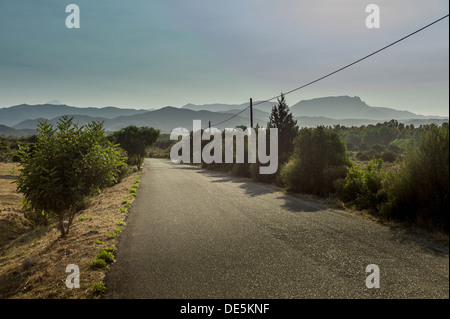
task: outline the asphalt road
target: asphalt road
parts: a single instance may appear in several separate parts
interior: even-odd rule
[[[130,210],[125,229],[120,236],[116,258],[105,278],[107,289],[106,298],[175,298],[191,299],[296,298],[449,298],[449,249],[395,228],[384,226],[359,215],[331,209],[326,206],[287,195],[273,187],[185,165],[176,165],[167,160],[147,159],[137,196]],[[379,288],[367,288],[365,278],[376,273],[365,271],[370,263],[379,267]]]

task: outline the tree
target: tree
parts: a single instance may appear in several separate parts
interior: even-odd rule
[[[136,165],[138,170],[140,170],[143,159],[147,156],[146,152],[147,148],[151,146],[158,138],[160,134],[160,131],[155,129],[152,127],[139,127],[132,125],[115,132],[112,134],[111,138],[114,142],[119,143],[121,148],[122,148],[127,152],[128,158],[128,163],[131,165]]]
[[[17,191],[24,194],[25,199],[24,204],[31,210],[32,214],[49,218],[57,216],[62,237],[65,237],[68,233],[77,209],[85,198],[94,194],[102,188],[110,185],[116,181],[120,167],[123,163],[123,159],[119,150],[106,139],[102,123],[94,122],[81,127],[72,123],[72,118],[64,117],[58,122],[56,129],[46,122],[39,122],[38,127],[38,135],[34,144],[21,146],[19,153],[21,167],[17,182]]]
[[[281,94],[280,98],[277,99],[278,104],[273,107],[271,113],[267,127],[270,128],[278,128],[278,143],[279,165],[287,161],[293,150],[293,141],[297,135],[299,129],[297,125],[297,122],[294,118],[285,100],[284,94]]]

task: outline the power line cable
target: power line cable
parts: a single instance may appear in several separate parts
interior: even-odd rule
[[[373,52],[351,63],[317,79],[309,82],[303,85],[293,89],[283,94],[283,95],[287,95],[301,89],[311,85],[339,72],[350,67],[388,48],[416,34],[450,16],[448,14],[444,16],[411,33]],[[227,119],[218,123],[212,124],[212,126],[216,126],[224,123],[239,115],[250,107],[249,105],[239,112]],[[276,96],[269,99],[253,103],[253,107],[254,106],[267,102],[268,102],[281,96],[281,94]]]

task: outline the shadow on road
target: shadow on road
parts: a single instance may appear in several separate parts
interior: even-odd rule
[[[268,185],[262,185],[248,179],[240,177],[235,177],[227,175],[222,172],[214,172],[202,170],[197,171],[202,174],[206,175],[212,179],[211,183],[225,183],[229,182],[239,184],[239,188],[243,189],[246,193],[248,195],[252,197],[267,194],[275,193],[277,190],[272,188]]]
[[[249,179],[248,178],[231,176],[225,172],[217,171],[213,171],[201,168],[186,164],[182,165],[178,165],[177,167],[184,170],[193,170],[200,174],[204,175],[210,178],[212,183],[225,183],[229,182],[239,184],[239,188],[243,189],[246,193],[248,195],[252,197],[268,194],[273,194],[281,191],[268,184],[259,183]],[[281,199],[286,203],[282,204],[284,208],[292,212],[316,212],[327,208],[326,206],[319,204],[309,202],[287,194],[283,194],[276,198]]]
[[[281,199],[285,201],[282,207],[289,211],[297,213],[300,212],[315,212],[323,210],[327,208],[327,207],[323,205],[310,203],[304,200],[285,194],[283,195],[278,197],[277,199]]]

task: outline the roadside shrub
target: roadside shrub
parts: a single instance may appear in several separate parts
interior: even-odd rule
[[[124,207],[131,207],[132,203],[127,200],[123,200],[122,203],[124,205],[126,206]]]
[[[345,178],[348,167],[353,166],[347,155],[345,144],[341,141],[339,135],[335,132],[322,126],[314,129],[308,128],[301,129],[294,141],[294,150],[293,155],[288,163],[282,168],[281,173],[282,180],[288,191],[304,193],[308,193],[316,195],[328,195],[337,191],[337,180]]]
[[[92,287],[92,293],[95,294],[101,294],[105,292],[106,291],[106,287],[104,283],[100,282],[101,283],[94,283]]]
[[[90,265],[92,269],[99,269],[106,268],[108,266],[105,260],[103,259],[96,259],[92,261]]]
[[[362,169],[355,167],[350,168],[344,181],[342,198],[344,202],[355,204],[360,209],[376,209],[385,199],[381,191],[382,187],[382,182],[386,175],[382,172],[383,164],[383,160],[379,159],[373,158],[364,169]]]
[[[387,201],[381,210],[386,216],[411,222],[430,230],[438,230],[449,233],[448,218],[450,209],[449,204],[449,125],[440,127],[433,125],[429,132],[424,135],[420,142],[418,147],[410,149],[401,160],[399,169],[389,174],[385,184],[385,189]]]
[[[112,252],[104,249],[97,255],[97,259],[103,260],[107,263],[112,263],[114,259],[114,256]]]
[[[107,248],[102,248],[102,251],[104,251],[112,253],[117,250],[115,247],[105,247]]]

